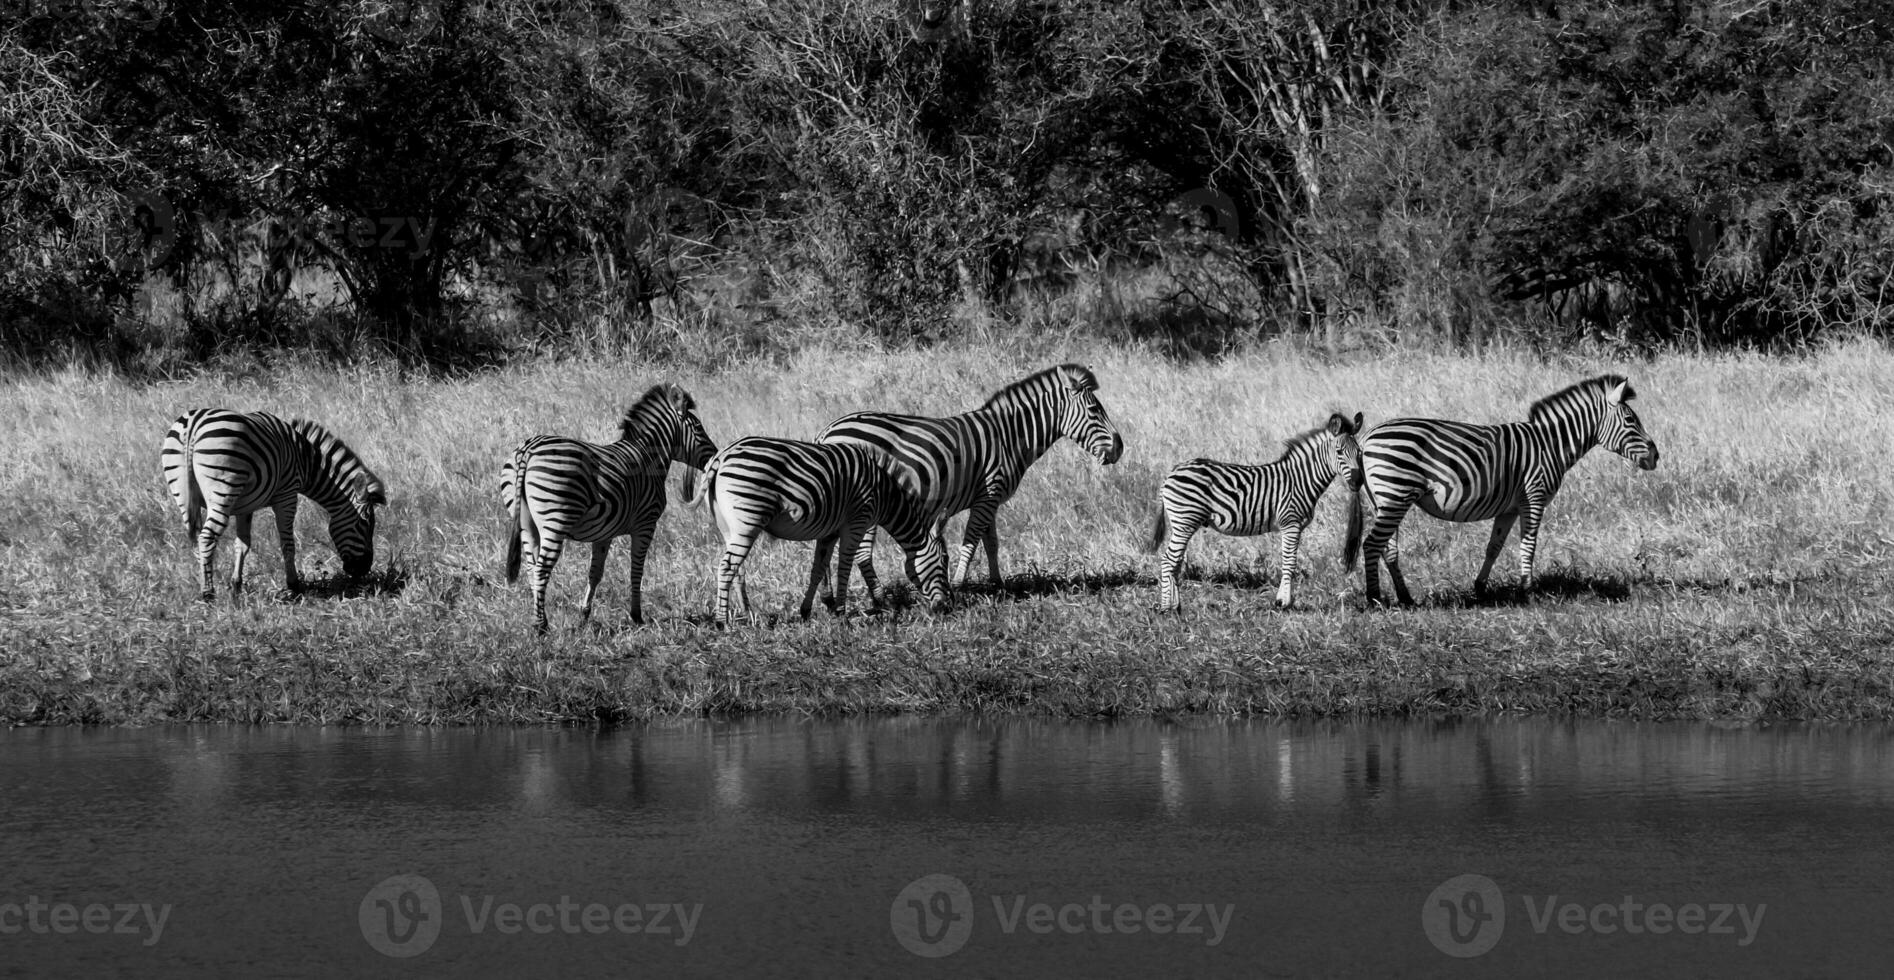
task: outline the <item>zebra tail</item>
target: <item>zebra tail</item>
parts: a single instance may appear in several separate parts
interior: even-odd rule
[[[205,506],[195,473],[192,447],[185,441],[182,455],[183,475],[180,491],[180,504],[183,511],[187,533],[191,542],[195,542],[203,524]]]
[[[1363,504],[1364,489],[1358,489],[1353,492],[1349,513],[1346,535],[1343,548],[1343,558],[1344,570],[1353,572],[1360,552],[1364,521]]]
[[[1160,508],[1149,539],[1141,549],[1142,553],[1149,554],[1155,554],[1163,543],[1169,532],[1168,509]]]
[[[514,451],[514,505],[510,512],[507,533],[507,543],[503,568],[506,581],[510,584],[516,582],[520,568],[522,547],[521,541],[523,533],[532,537],[535,553],[538,549],[538,537],[526,496],[525,473],[531,454],[523,448]]]

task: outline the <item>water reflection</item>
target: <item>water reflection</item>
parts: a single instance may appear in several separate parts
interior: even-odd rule
[[[1078,820],[1384,819],[1395,813],[1508,820],[1614,807],[1634,798],[1644,806],[1767,802],[1784,794],[1882,806],[1894,801],[1894,743],[1885,727],[1802,726],[1765,730],[1700,725],[1533,720],[1335,723],[1134,723],[1079,725],[1031,720],[896,719],[834,722],[766,721],[665,723],[619,730],[397,730],[178,727],[142,730],[61,729],[8,732],[0,768],[16,783],[76,753],[86,757],[87,775],[121,794],[166,799],[183,819],[239,805],[350,804],[494,809],[540,815],[580,808],[682,810],[736,816],[757,811],[835,813]]]
[[[903,719],[668,722],[616,730],[219,728],[17,730],[0,734],[0,904],[35,895],[75,901],[165,900],[179,909],[162,948],[0,935],[6,962],[145,976],[296,972],[284,964],[339,964],[322,975],[396,975],[409,965],[370,951],[355,918],[366,889],[393,874],[424,873],[449,901],[690,901],[705,905],[702,938],[688,946],[479,933],[457,920],[424,965],[443,976],[548,972],[724,976],[798,968],[809,975],[1084,973],[1095,976],[1254,975],[1259,962],[1284,975],[1379,975],[1411,967],[1467,977],[1468,963],[1438,956],[1415,925],[1423,898],[1449,876],[1491,874],[1510,894],[1770,903],[1767,946],[1539,935],[1520,925],[1479,969],[1500,977],[1567,967],[1592,972],[1849,974],[1894,955],[1886,930],[1887,821],[1894,815],[1894,740],[1887,726],[1750,728],[1548,720],[1081,724],[1030,720]],[[921,962],[891,939],[888,904],[906,883],[935,872],[956,874],[977,894],[1039,901],[1222,902],[1239,909],[1229,942],[1213,947],[1157,937],[1004,935],[988,917],[973,945],[949,961]]]

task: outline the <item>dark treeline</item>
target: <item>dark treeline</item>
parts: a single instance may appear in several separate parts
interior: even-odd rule
[[[1221,338],[1304,332],[1332,344],[1380,340],[1474,344],[1504,336],[1646,344],[1793,344],[1836,332],[1886,332],[1894,254],[1894,29],[1885,0],[1421,3],[1408,0],[768,0],[385,2],[0,0],[0,325],[14,361],[287,344],[349,352],[369,344],[436,361],[498,346],[736,349],[825,325],[919,342],[952,336],[972,319],[1015,324],[1077,281],[1144,284],[1120,328],[1162,339],[1210,327]]]

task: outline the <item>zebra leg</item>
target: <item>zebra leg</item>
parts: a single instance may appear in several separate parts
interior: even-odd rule
[[[1371,604],[1380,603],[1379,565],[1385,561],[1398,601],[1404,605],[1413,605],[1399,568],[1398,545],[1395,538],[1399,525],[1413,502],[1412,496],[1390,499],[1377,495],[1373,524],[1363,544],[1364,580],[1365,599]]]
[[[1504,546],[1506,539],[1519,517],[1518,512],[1498,515],[1494,520],[1481,569],[1473,584],[1474,594],[1482,597],[1487,592],[1491,571]]]
[[[251,548],[252,514],[242,514],[234,518],[232,527],[234,540],[233,578],[231,584],[232,597],[242,594],[248,555]]]
[[[207,509],[203,522],[196,535],[195,550],[200,576],[200,602],[209,603],[214,599],[214,561],[217,544],[227,519],[219,510]]]
[[[997,587],[1001,582],[1000,568],[997,555],[998,542],[996,519],[989,522],[982,539],[984,544],[988,561],[990,581]]]
[[[871,607],[878,605],[877,589],[878,579],[872,560],[877,528],[871,525],[855,551],[855,563],[862,577]],[[825,592],[824,603],[832,611],[837,609],[834,592]],[[846,593],[846,585],[842,591]]]
[[[580,626],[586,624],[591,616],[596,592],[603,578],[612,541],[612,537],[606,537],[592,543],[587,587],[579,619]]]
[[[1189,544],[1200,527],[1199,514],[1180,514],[1170,518],[1168,532],[1159,561],[1159,611],[1178,611],[1181,607],[1178,579],[1178,574]]]
[[[826,580],[826,566],[832,554],[836,553],[837,536],[833,535],[817,539],[807,588],[799,609],[800,618],[805,621],[810,618],[816,592]],[[848,563],[853,557],[852,549],[844,548],[840,551],[837,571],[839,595],[839,602],[824,602],[833,611],[839,608],[845,608],[847,587]]]
[[[983,542],[987,542],[989,563],[993,586],[999,586],[999,569],[996,551],[997,535],[994,525],[999,500],[988,497],[976,502],[969,512],[959,556],[955,566],[957,573],[950,583],[957,588],[964,584],[970,572],[971,564],[976,547]]]
[[[846,525],[837,537],[840,549],[837,561],[837,605],[833,611],[838,615],[846,616],[848,594],[850,586],[850,560],[848,556],[861,550],[863,542],[876,526],[871,520],[864,520],[860,526]],[[878,605],[870,590],[870,607],[874,609]],[[904,562],[908,559],[904,551]]]
[[[654,518],[649,522],[633,528],[629,544],[630,554],[630,612],[633,623],[641,625],[645,622],[642,613],[642,578],[651,542],[655,532],[656,522]]]
[[[1276,608],[1287,609],[1293,605],[1293,580],[1297,569],[1299,553],[1299,538],[1304,528],[1292,520],[1279,529],[1280,543],[1280,582],[1275,601]]]
[[[741,578],[741,569],[761,528],[735,528],[726,538],[724,550],[718,561],[717,570],[718,585],[715,612],[715,620],[718,625],[728,627],[731,619],[730,595],[733,585],[738,591],[745,613],[749,612],[747,589]]]
[[[1534,581],[1537,539],[1544,511],[1549,501],[1543,497],[1529,493],[1521,516],[1520,551],[1521,585],[1522,589],[1530,588]]]
[[[294,526],[299,501],[295,494],[289,494],[287,498],[271,502],[277,528],[287,590],[292,593],[301,592],[302,582],[298,568]]]
[[[539,633],[544,634],[550,629],[546,611],[546,598],[551,578],[566,541],[562,535],[549,529],[542,529],[538,553],[533,569],[534,628]]]
[[[1402,606],[1411,607],[1415,605],[1407,586],[1400,566],[1398,534],[1389,539],[1385,552],[1384,558],[1397,600]]]

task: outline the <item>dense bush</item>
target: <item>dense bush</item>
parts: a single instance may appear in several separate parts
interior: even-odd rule
[[[1217,343],[1273,331],[1311,332],[1333,345],[1362,341],[1472,344],[1505,334],[1650,344],[1793,343],[1825,333],[1885,331],[1894,140],[1893,30],[1878,0],[1814,0],[1762,4],[1454,3],[1299,0],[1258,6],[1214,0],[661,0],[552,4],[520,0],[427,0],[173,4],[159,0],[14,0],[0,26],[0,321],[11,358],[184,356],[275,344],[453,362],[513,350],[638,349],[700,358],[848,333],[926,342],[981,325],[1038,323],[1048,294],[1111,297],[1057,316],[1163,340],[1211,317]]]

